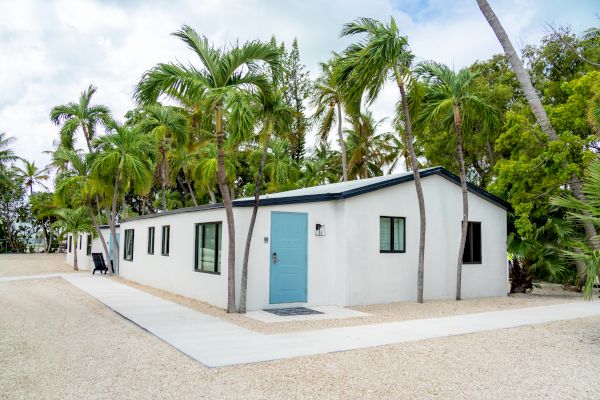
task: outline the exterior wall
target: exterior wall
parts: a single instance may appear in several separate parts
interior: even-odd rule
[[[69,249],[69,240],[74,240],[70,238],[74,235],[69,233],[66,237],[66,247],[65,245],[66,253],[66,261],[69,265],[73,266],[74,264],[74,244],[72,244],[72,247],[70,252]]]
[[[123,278],[192,298],[198,299],[221,308],[227,308],[227,239],[228,241],[224,209],[214,209],[154,217],[121,222],[119,273]],[[194,271],[195,254],[195,224],[206,222],[218,222],[222,221],[221,271],[220,275]],[[134,240],[133,261],[128,261],[123,258],[125,233],[126,229],[134,229]],[[162,225],[170,225],[170,249],[168,257],[161,255]],[[155,246],[153,255],[147,254],[148,228],[155,226]]]
[[[293,303],[277,304],[269,304],[270,260],[270,237],[271,213],[275,211],[304,213],[308,214],[307,261],[307,303],[300,303],[308,306],[325,305],[343,305],[345,295],[344,282],[339,276],[343,276],[344,262],[338,259],[339,241],[343,236],[343,231],[339,229],[341,212],[343,208],[343,202],[337,201],[323,202],[293,204],[261,207],[258,212],[250,252],[248,280],[247,306],[248,310],[293,306]],[[238,268],[236,272],[237,283],[235,287],[240,288],[241,271],[244,249],[252,208],[248,207],[234,207],[236,222],[236,264]],[[318,223],[326,226],[326,236],[315,236],[315,225]],[[264,243],[267,237],[269,242]]]
[[[413,182],[372,192],[346,200],[344,235],[347,239],[344,251],[346,255],[346,305],[354,305],[416,300],[416,289],[419,236],[419,211]],[[451,299],[455,297],[456,271],[462,216],[462,197],[460,187],[434,174],[422,180],[425,199],[427,224],[424,287],[424,297],[428,299]],[[506,295],[506,211],[469,192],[469,221],[482,221],[482,264],[463,265],[462,297],[501,296]],[[406,217],[406,253],[379,253],[379,216],[391,216]]]

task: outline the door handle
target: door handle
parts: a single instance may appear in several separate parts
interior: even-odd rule
[[[272,256],[272,260],[273,264],[276,264],[278,261],[277,253],[275,252],[273,252]]]

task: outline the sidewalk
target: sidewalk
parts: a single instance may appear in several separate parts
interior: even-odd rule
[[[97,299],[127,319],[153,334],[192,358],[209,367],[217,367],[372,347],[405,342],[457,335],[594,316],[600,316],[600,302],[582,302],[436,318],[385,323],[268,335],[252,331],[214,317],[209,316],[100,276],[65,274],[64,279]]]

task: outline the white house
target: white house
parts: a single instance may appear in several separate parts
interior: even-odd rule
[[[66,259],[68,264],[72,266],[74,265],[74,252],[77,251],[78,269],[81,270],[86,270],[93,271],[94,267],[91,254],[94,253],[100,253],[104,254],[104,250],[99,237],[93,237],[90,234],[84,233],[73,234],[69,233],[66,239]],[[106,225],[102,225],[100,230],[108,245],[110,254],[112,261],[112,251],[113,245],[109,227]],[[119,240],[119,227],[117,224],[117,240]]]
[[[339,305],[343,306],[416,300],[417,267],[419,232],[419,214],[412,172],[301,189],[262,196],[252,241],[249,265],[247,306],[249,310],[289,306]],[[121,249],[119,274],[127,279],[213,304],[224,309],[227,303],[227,248],[228,234],[224,207],[220,204],[187,208],[133,218],[121,222]],[[462,220],[462,199],[459,178],[440,167],[421,170],[426,207],[427,226],[424,289],[425,299],[454,299],[456,285],[456,267]],[[506,264],[507,204],[477,186],[469,185],[469,232],[463,267],[463,297],[506,296],[507,269]],[[253,198],[234,200],[236,243],[236,288],[238,292],[244,246],[251,214]]]

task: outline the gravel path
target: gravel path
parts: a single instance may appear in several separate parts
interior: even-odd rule
[[[116,314],[61,279],[51,279],[0,283],[0,399],[195,399],[204,398],[237,399],[298,398],[333,399],[339,398],[450,399],[475,398],[481,399],[516,398],[540,399],[559,398],[594,399],[600,394],[595,383],[600,372],[600,318],[589,318],[368,349],[217,369],[207,369]]]
[[[51,254],[37,253],[31,254],[0,254],[0,276],[10,276],[29,275],[44,274],[56,272],[74,272],[73,267],[66,263],[66,255],[63,253],[53,253]]]
[[[564,303],[571,301],[582,301],[581,293],[563,292],[558,293],[554,286],[545,284],[543,290],[538,290],[540,295],[535,294],[513,295],[504,297],[469,299],[458,302],[453,300],[441,300],[427,301],[421,305],[415,302],[403,302],[365,306],[351,307],[353,309],[370,314],[372,316],[342,319],[289,322],[266,323],[237,314],[229,314],[223,310],[200,301],[130,281],[113,275],[112,279],[165,299],[210,315],[215,316],[249,329],[264,333],[278,333],[329,328],[418,319],[440,317],[473,313],[539,306]],[[554,288],[550,290],[547,286]]]

